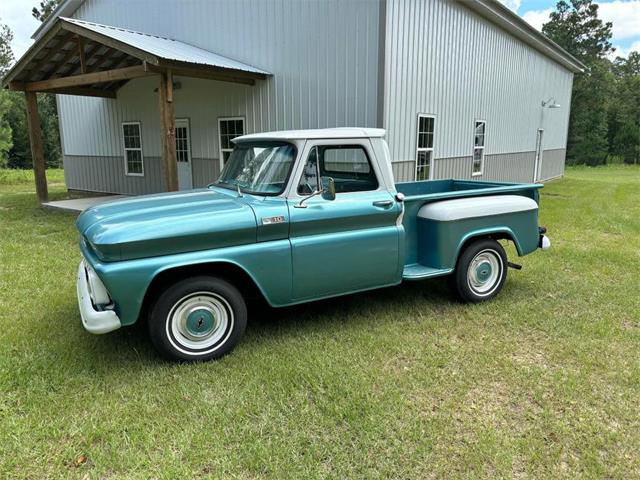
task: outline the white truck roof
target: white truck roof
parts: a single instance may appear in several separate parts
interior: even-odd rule
[[[244,135],[233,139],[233,142],[238,142],[256,140],[293,140],[316,139],[362,138],[383,138],[387,132],[383,129],[371,128],[361,128],[345,127],[343,128],[335,128],[317,129],[280,131],[257,133]]]

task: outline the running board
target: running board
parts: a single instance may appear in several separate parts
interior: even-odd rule
[[[413,264],[405,265],[403,272],[403,280],[419,280],[427,278],[447,275],[451,273],[454,269],[441,269],[425,266],[418,263]]]

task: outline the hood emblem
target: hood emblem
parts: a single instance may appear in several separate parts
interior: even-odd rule
[[[274,216],[272,217],[263,217],[261,220],[263,225],[269,225],[283,223],[285,222],[285,217],[283,216]]]

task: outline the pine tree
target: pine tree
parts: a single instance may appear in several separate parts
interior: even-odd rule
[[[612,26],[610,22],[605,23],[598,18],[598,5],[591,0],[560,0],[556,6],[556,11],[551,13],[549,22],[543,25],[542,32],[578,59],[586,66],[585,72],[576,76],[574,80],[571,105],[570,120],[567,144],[567,163],[583,163],[594,165],[605,163],[609,151],[608,124],[608,109],[609,99],[612,94],[613,76],[610,71],[610,62],[607,57],[614,50],[610,42]]]

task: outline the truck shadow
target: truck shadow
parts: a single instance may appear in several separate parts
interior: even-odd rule
[[[250,337],[254,335],[265,338],[289,332],[315,328],[319,325],[339,324],[347,329],[350,323],[357,324],[376,321],[376,312],[392,310],[401,306],[414,305],[419,309],[421,305],[427,308],[440,307],[444,304],[455,305],[456,299],[449,289],[445,279],[440,278],[413,282],[405,282],[400,285],[306,303],[288,307],[276,308],[271,307],[264,301],[254,301],[249,306],[249,322],[246,335]],[[403,320],[401,315],[396,321]]]
[[[240,347],[267,343],[283,336],[304,334],[318,329],[359,328],[378,321],[377,311],[393,311],[401,306],[414,305],[418,309],[440,308],[444,305],[454,306],[454,299],[443,279],[432,279],[419,282],[407,282],[398,286],[380,289],[282,308],[271,308],[263,299],[249,302],[249,320],[245,336]],[[100,370],[127,369],[142,365],[150,366],[163,364],[167,365],[155,351],[148,337],[146,321],[141,321],[131,326],[103,335],[92,335],[83,330],[75,306],[71,306],[64,312],[65,322],[69,324],[66,338],[74,338],[72,344],[62,345],[51,345],[52,349],[60,348],[73,350],[87,359],[87,368]],[[393,321],[404,321],[402,315]]]

